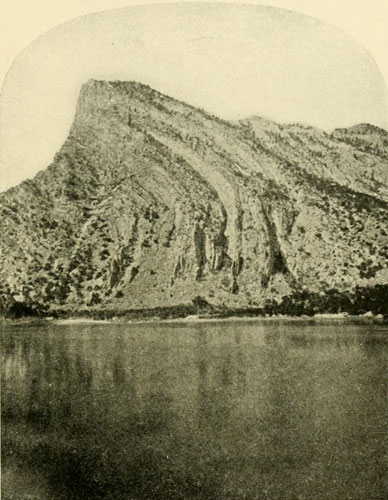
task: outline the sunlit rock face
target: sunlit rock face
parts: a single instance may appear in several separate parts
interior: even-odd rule
[[[1,211],[1,286],[3,304],[13,300],[54,307],[110,309],[148,308],[190,303],[194,297],[201,296],[211,304],[229,307],[255,307],[270,299],[278,300],[300,289],[322,294],[331,288],[345,293],[361,287],[388,283],[388,132],[371,125],[363,124],[329,134],[317,129],[298,125],[281,125],[256,117],[230,123],[134,82],[108,82],[91,80],[82,87],[73,124],[67,139],[49,167],[34,178],[0,195]]]

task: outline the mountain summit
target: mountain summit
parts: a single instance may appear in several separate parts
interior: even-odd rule
[[[290,312],[297,297],[314,312],[329,304],[327,296],[335,297],[338,310],[345,309],[362,295],[369,307],[373,290],[386,291],[388,282],[388,132],[367,124],[336,130],[330,134],[314,128],[297,125],[282,125],[256,117],[234,122],[224,121],[136,82],[108,82],[91,80],[82,87],[73,124],[67,139],[49,167],[35,177],[0,195],[1,219],[0,285],[3,311],[20,307],[50,310],[121,310],[170,307],[201,301],[218,307],[248,309],[273,304],[289,304]]]

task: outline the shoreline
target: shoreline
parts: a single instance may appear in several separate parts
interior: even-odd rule
[[[260,315],[254,316],[247,314],[246,316],[242,315],[218,316],[189,315],[184,317],[168,318],[153,317],[136,319],[124,316],[114,317],[107,319],[87,318],[78,316],[63,318],[56,318],[51,316],[38,318],[28,317],[15,319],[11,318],[0,318],[0,323],[9,326],[20,326],[69,325],[98,325],[117,324],[125,325],[148,324],[152,323],[165,324],[171,323],[176,324],[220,323],[231,322],[263,322],[281,321],[326,322],[355,322],[384,324],[388,324],[388,318],[381,315],[375,315],[368,313],[358,315],[342,314],[344,313],[334,314],[319,313],[311,316],[307,315],[296,316],[286,315]]]

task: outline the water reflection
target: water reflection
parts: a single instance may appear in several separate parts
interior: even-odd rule
[[[382,498],[388,490],[386,426],[387,416],[387,330],[363,325],[318,325],[300,322],[284,322],[262,322],[197,324],[66,326],[6,330],[3,336],[3,498],[23,498],[29,495],[43,499],[289,499]]]

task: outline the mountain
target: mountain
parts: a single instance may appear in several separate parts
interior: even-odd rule
[[[306,310],[347,310],[355,303],[363,310],[378,302],[375,309],[381,312],[386,306],[388,283],[388,132],[368,124],[337,130],[330,134],[314,128],[298,125],[282,125],[256,117],[234,122],[225,121],[136,82],[108,82],[91,80],[82,87],[69,136],[49,167],[29,180],[1,194],[0,286],[3,311],[21,310],[114,311],[174,307],[195,302],[227,309],[248,309],[282,305],[281,312],[293,312],[296,300]]]

